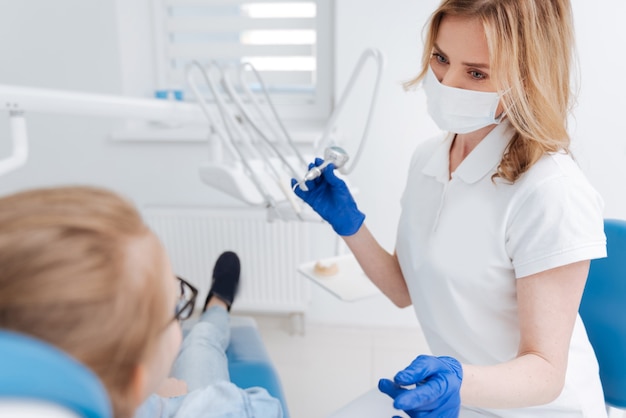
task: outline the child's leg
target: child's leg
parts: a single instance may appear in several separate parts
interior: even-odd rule
[[[230,340],[229,314],[226,309],[219,306],[212,306],[205,311],[197,322],[191,329],[183,341],[180,352],[173,366],[172,377],[183,380],[187,383],[189,391],[205,387],[220,381],[230,381],[227,360],[225,352]]]
[[[206,299],[202,315],[183,341],[181,350],[172,370],[172,376],[185,381],[190,391],[210,385],[220,381],[230,381],[227,359],[225,352],[230,340],[229,311],[237,292],[240,273],[240,261],[236,253],[227,250],[219,256],[213,269],[212,284]]]

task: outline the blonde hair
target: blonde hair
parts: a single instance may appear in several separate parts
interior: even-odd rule
[[[516,131],[507,148],[494,176],[514,182],[546,153],[561,151],[569,152],[570,139],[567,130],[567,116],[571,106],[570,70],[574,49],[574,35],[570,0],[444,0],[436,11],[432,14],[427,27],[421,71],[416,78],[406,83],[405,87],[415,86],[425,76],[442,19],[447,15],[462,16],[479,19],[485,31],[490,57],[491,75],[498,91],[507,91],[502,97],[505,112]]]
[[[101,379],[108,391],[116,417],[132,417],[135,408],[128,396],[135,366],[149,355],[166,323],[166,298],[164,286],[154,284],[160,271],[154,266],[138,266],[128,256],[129,247],[150,232],[132,205],[113,193],[100,189],[84,187],[69,187],[34,190],[11,195],[0,199],[0,327],[35,336],[62,349],[92,369]]]

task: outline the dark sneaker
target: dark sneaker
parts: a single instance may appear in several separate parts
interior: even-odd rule
[[[240,260],[236,253],[230,251],[226,251],[220,255],[215,264],[212,279],[212,284],[206,299],[203,311],[205,311],[211,297],[216,296],[227,304],[229,312],[238,289],[240,274]]]

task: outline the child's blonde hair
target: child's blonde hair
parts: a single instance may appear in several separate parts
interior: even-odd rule
[[[0,199],[0,327],[35,336],[62,349],[92,369],[101,379],[109,392],[116,417],[131,417],[135,407],[129,399],[131,377],[136,365],[149,355],[160,332],[164,329],[170,310],[166,309],[166,295],[158,267],[139,265],[128,257],[129,247],[149,233],[138,212],[131,204],[111,192],[89,187],[72,187],[34,190],[11,195]]]
[[[547,152],[568,151],[570,141],[567,129],[567,116],[571,106],[570,70],[574,48],[574,35],[570,0],[444,0],[436,11],[432,14],[427,27],[421,71],[416,78],[406,83],[406,88],[415,85],[425,76],[442,19],[447,15],[462,16],[479,19],[483,25],[490,54],[491,76],[498,91],[506,91],[502,98],[506,114],[517,132],[511,140],[494,176],[514,182]]]

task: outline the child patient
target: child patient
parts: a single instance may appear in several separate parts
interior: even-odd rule
[[[92,187],[65,187],[27,191],[0,198],[0,327],[36,337],[60,348],[87,366],[98,375],[108,391],[116,418],[142,417],[283,417],[280,403],[262,388],[240,389],[230,382],[225,351],[229,341],[228,313],[237,289],[240,268],[238,256],[230,251],[222,254],[215,264],[212,284],[202,314],[183,341],[180,321],[188,318],[193,313],[197,290],[173,273],[163,246],[142,220],[134,206],[114,193]]]

